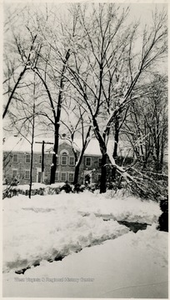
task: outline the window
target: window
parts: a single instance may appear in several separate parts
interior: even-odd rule
[[[99,167],[101,167],[102,163],[102,159],[100,157],[99,162]]]
[[[85,164],[87,166],[91,166],[91,157],[86,157]]]
[[[43,162],[42,161],[42,156],[40,154],[39,159],[39,163]]]
[[[56,164],[59,165],[59,158],[60,157],[56,156]]]
[[[13,157],[13,162],[17,162],[18,160],[17,154],[14,154]]]
[[[17,169],[13,169],[12,172],[12,177],[17,177],[18,173],[18,170]]]
[[[59,172],[56,172],[55,181],[59,181]]]
[[[65,152],[63,152],[61,158],[61,165],[67,165],[67,153]]]
[[[26,154],[26,162],[29,163],[30,163],[30,154]]]
[[[67,173],[63,172],[61,174],[61,181],[64,182],[67,180]]]
[[[73,166],[75,165],[75,162],[74,157],[70,157],[70,165]]]
[[[25,179],[29,179],[30,177],[30,170],[25,170]]]
[[[73,182],[74,180],[74,173],[69,173],[68,176],[68,180],[69,182]]]

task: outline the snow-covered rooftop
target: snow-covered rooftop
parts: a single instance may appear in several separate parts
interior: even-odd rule
[[[12,152],[30,152],[31,148],[31,144],[27,139],[23,138],[14,137],[10,137],[6,139],[3,145],[3,151]],[[91,139],[85,151],[85,155],[96,155],[100,157],[101,153],[98,141],[95,139]],[[45,143],[45,152],[53,153],[53,140],[52,138],[48,138],[49,139],[44,139]],[[130,147],[129,143],[120,141],[118,149],[119,153],[123,154],[124,151],[128,152],[131,147]],[[34,149],[34,153],[41,153],[42,149],[42,139],[35,138]],[[73,146],[77,151],[81,150],[82,146],[82,142],[81,139],[76,138],[74,142]],[[108,143],[108,147],[109,151],[113,151],[114,143],[111,139]],[[72,145],[71,144],[67,139],[62,139],[61,141],[60,139],[60,144],[65,143]]]

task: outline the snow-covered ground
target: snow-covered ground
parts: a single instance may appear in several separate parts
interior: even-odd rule
[[[4,231],[3,238],[3,296],[8,297],[105,297],[166,298],[168,281],[168,233],[156,231],[157,219],[161,213],[158,203],[148,201],[144,201],[132,196],[113,195],[111,191],[105,195],[93,194],[87,191],[80,194],[69,194],[47,195],[43,196],[37,195],[31,198],[21,195],[3,200],[3,227]],[[135,234],[126,227],[116,221],[138,222],[150,224],[145,231],[139,231]],[[28,267],[24,274],[14,273]]]

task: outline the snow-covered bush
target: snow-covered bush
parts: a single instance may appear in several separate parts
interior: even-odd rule
[[[52,187],[48,186],[46,190],[47,190],[47,194],[52,195],[61,193],[60,192],[60,188],[62,187]]]
[[[4,189],[3,192],[2,196],[3,200],[5,198],[10,198],[19,194],[18,190],[16,188],[8,187]]]
[[[45,195],[49,194],[50,195],[59,194],[62,190],[64,183],[59,183],[51,185],[47,185],[43,184],[34,183],[32,187],[32,191],[31,194],[32,196],[37,195]],[[3,192],[3,199],[6,198],[10,198],[14,196],[16,196],[20,194],[28,196],[29,194],[29,185],[21,185],[17,186],[5,186]]]

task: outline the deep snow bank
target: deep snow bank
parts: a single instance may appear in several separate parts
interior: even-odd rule
[[[127,197],[121,198],[108,195],[103,195],[93,194],[89,192],[80,194],[65,194],[40,196],[38,195],[32,197],[32,199],[22,195],[11,198],[7,198],[3,201],[4,215],[3,225],[4,231],[4,239],[3,243],[4,249],[4,270],[5,272],[11,269],[18,270],[38,263],[42,260],[57,259],[66,256],[72,252],[79,251],[85,247],[99,243],[105,240],[112,239],[128,232],[128,228],[119,224],[114,220],[126,220],[144,222],[151,224],[157,221],[160,211],[158,203],[142,201],[134,197]],[[100,216],[105,216],[110,215],[114,218],[106,223]]]
[[[50,263],[46,261],[42,261],[39,267],[27,270],[24,275],[18,275],[11,272],[4,275],[4,296],[9,297],[74,297],[82,298],[81,297],[91,298],[95,297],[102,298],[168,298],[168,233],[155,230],[155,226],[149,227],[144,231],[138,231],[135,235],[132,231],[116,239],[104,242],[103,245],[99,245],[84,249],[78,253],[73,253],[67,257],[62,261]]]

